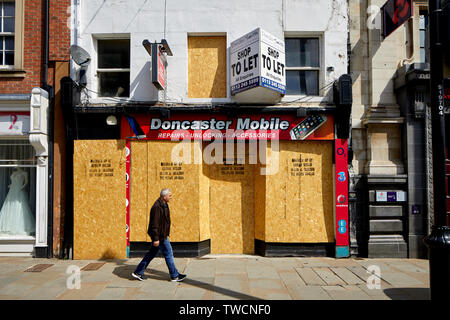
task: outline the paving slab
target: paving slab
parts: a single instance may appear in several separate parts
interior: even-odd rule
[[[281,280],[265,279],[254,279],[256,280],[251,280],[249,281],[249,285],[251,289],[270,289],[285,290],[285,286]]]
[[[220,259],[220,261],[217,261],[216,266],[216,272],[215,270],[216,275],[227,274],[246,274],[246,267],[247,261],[240,261],[236,259]]]
[[[108,284],[107,282],[100,282],[98,283],[88,283],[82,284],[80,289],[67,289],[61,294],[56,297],[57,300],[94,300],[97,296]]]
[[[269,289],[253,288],[249,291],[251,295],[260,299],[269,300],[292,300],[291,296],[287,290],[279,289],[278,290],[274,289]]]
[[[381,278],[395,287],[424,287],[425,285],[423,282],[419,281],[414,278],[407,275],[403,273],[381,273]]]
[[[174,299],[177,300],[202,300],[206,293],[206,290],[192,287],[178,287],[175,294]]]
[[[345,285],[346,283],[333,272],[328,268],[313,268],[313,270],[326,284],[330,286],[341,285]]]
[[[386,287],[382,285],[380,289],[369,289],[367,285],[365,284],[357,284],[356,286],[366,293],[368,295],[374,300],[393,300],[387,295],[386,295],[383,289],[383,288],[386,289]]]
[[[330,295],[320,286],[293,286],[289,291],[292,297],[299,300],[330,300],[332,299]]]
[[[281,271],[278,273],[285,286],[291,285],[306,286],[306,284],[302,278],[300,276],[295,270],[293,267],[291,270],[285,271]]]
[[[393,260],[395,261],[390,261],[386,263],[391,267],[392,267],[397,271],[401,272],[418,273],[422,273],[427,274],[428,272],[428,268],[422,268],[415,264],[408,261],[403,261]]]
[[[362,290],[359,287],[350,285],[345,285],[343,286],[323,286],[322,288],[331,296],[333,300],[371,300],[373,299]]]
[[[347,267],[332,267],[331,270],[340,278],[345,281],[346,284],[351,285],[361,284],[365,282],[364,281],[346,268]]]
[[[184,270],[184,273],[188,275],[190,278],[197,277],[214,277],[216,270],[215,262],[211,261],[200,260],[196,260],[192,259],[194,260],[189,261]]]
[[[303,267],[307,267],[311,268],[316,267],[328,267],[332,266],[329,264],[333,262],[325,258],[298,258],[299,261]]]
[[[120,288],[107,286],[96,296],[95,300],[123,300],[124,297],[126,293],[127,288]]]
[[[300,276],[307,286],[322,286],[327,284],[314,272],[312,268],[304,267],[302,268],[295,268],[296,271]]]
[[[0,289],[2,295],[13,296],[22,296],[26,293],[29,292],[34,289],[35,285],[26,284],[22,284],[14,282],[13,282]]]
[[[258,264],[253,262],[248,264],[246,269],[247,273],[249,279],[280,279],[280,278],[277,272],[274,267],[270,266],[262,266]]]

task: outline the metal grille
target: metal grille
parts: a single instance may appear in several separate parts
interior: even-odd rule
[[[24,271],[25,272],[40,272],[54,265],[52,264],[38,264],[36,265],[31,267]]]
[[[97,270],[102,267],[105,263],[91,263],[87,265],[80,270],[84,271],[92,271]]]

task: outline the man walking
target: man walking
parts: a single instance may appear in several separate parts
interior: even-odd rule
[[[150,221],[147,233],[148,233],[152,241],[152,245],[150,249],[139,264],[136,269],[131,275],[141,281],[145,280],[144,272],[151,261],[156,255],[160,249],[163,254],[170,273],[170,281],[177,282],[183,281],[186,277],[186,275],[179,273],[176,268],[174,262],[174,258],[172,248],[169,240],[170,226],[171,223],[170,218],[170,211],[167,203],[171,200],[172,196],[170,189],[161,189],[160,196],[154,203],[150,211]]]

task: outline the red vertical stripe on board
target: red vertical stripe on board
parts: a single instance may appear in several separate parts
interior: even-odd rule
[[[131,169],[131,142],[128,140],[126,144],[126,230],[127,252],[127,257],[129,257],[130,237],[130,197]]]
[[[336,205],[336,246],[349,246],[349,230],[348,207],[348,143],[346,139],[335,139],[335,166],[336,176],[335,180],[336,186],[336,197],[335,201]]]

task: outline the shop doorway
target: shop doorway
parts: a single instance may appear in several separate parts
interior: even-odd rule
[[[211,253],[216,254],[254,254],[255,223],[254,204],[255,196],[254,187],[255,189],[254,181],[255,165],[249,163],[249,152],[248,143],[243,143],[238,147],[239,143],[235,143],[231,152],[223,145],[223,164],[203,164],[208,167],[206,171],[210,180],[209,193],[210,217],[211,249]],[[211,146],[210,144],[205,144],[204,147]]]

